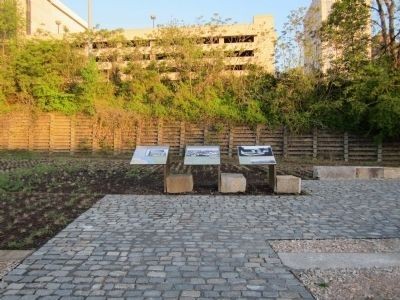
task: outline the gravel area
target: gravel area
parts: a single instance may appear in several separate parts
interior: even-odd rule
[[[301,271],[297,270],[293,272],[299,280],[310,290],[316,299],[400,299],[400,267],[389,267],[391,268],[347,269],[336,269],[324,270],[316,269]],[[273,241],[269,243],[276,252],[301,253],[389,253],[400,252],[400,239],[396,238],[392,239],[347,239],[325,240],[303,240]]]
[[[400,267],[395,268],[377,269],[343,269],[322,271],[320,270],[309,270],[305,272],[299,272],[296,275],[307,288],[311,291],[315,298],[320,300],[331,299],[400,299]]]
[[[355,252],[362,253],[387,253],[400,252],[400,239],[361,239],[357,240],[351,239],[323,240],[300,240],[278,241],[272,241],[271,245],[276,252],[283,252],[292,253],[296,252],[325,253],[351,253]]]

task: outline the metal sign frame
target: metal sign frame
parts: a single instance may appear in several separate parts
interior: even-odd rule
[[[268,166],[268,182],[275,192],[276,186],[276,161],[271,145],[260,145],[252,146],[242,145],[237,147],[237,152],[240,165],[255,165]]]
[[[220,165],[221,163],[220,146],[186,146],[184,161],[184,165]]]
[[[242,165],[276,165],[276,160],[272,150],[272,147],[268,145],[264,145],[260,146],[239,146],[237,147],[239,162]]]
[[[133,165],[163,165],[167,164],[168,157],[169,151],[169,146],[137,146],[133,154],[130,164]]]
[[[163,146],[137,146],[133,154],[130,164],[133,165],[163,165],[164,169],[164,193],[167,192],[166,179],[169,173],[170,168],[169,163],[169,146]]]
[[[185,153],[184,161],[184,165],[188,165],[190,169],[192,167],[190,166],[211,165],[217,166],[218,170],[218,190],[220,193],[221,187],[221,159],[220,146],[214,146],[210,145],[210,146],[205,145],[203,146],[186,146]]]

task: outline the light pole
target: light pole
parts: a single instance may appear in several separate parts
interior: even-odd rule
[[[151,15],[150,17],[152,21],[153,25],[153,28],[155,28],[155,24],[156,16],[155,15]]]
[[[60,34],[60,29],[61,21],[57,20],[55,21],[57,22],[55,22],[57,26],[57,33]]]
[[[92,0],[88,0],[87,5],[88,3],[88,48],[87,46],[88,57],[90,57],[92,52],[93,45],[92,44],[92,37],[91,39],[92,33]]]
[[[91,30],[92,28],[92,19],[93,21],[92,16],[93,18],[92,12],[92,8],[93,8],[92,4],[92,0],[88,0],[88,29]]]

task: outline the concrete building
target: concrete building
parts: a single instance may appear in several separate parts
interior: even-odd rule
[[[26,19],[26,33],[29,35],[33,35],[37,33],[46,33],[57,36],[62,34],[66,31],[74,33],[77,32],[84,32],[88,27],[87,22],[58,0],[18,0],[21,9]]]
[[[305,68],[310,69],[320,70],[324,72],[331,66],[329,62],[335,55],[333,50],[323,46],[318,34],[318,31],[324,21],[328,19],[332,6],[336,0],[313,0],[306,14],[304,27],[305,33],[304,58]]]
[[[307,12],[304,25],[305,35],[304,56],[305,60],[304,62],[306,69],[313,70],[320,70],[325,73],[331,66],[331,61],[341,56],[341,52],[338,50],[328,46],[321,42],[318,32],[323,22],[327,20],[331,11],[333,4],[338,0],[313,0]],[[370,25],[366,32],[370,37],[372,34],[372,28]],[[371,5],[371,0],[364,0],[369,5]],[[370,47],[368,50],[370,55],[372,54]]]
[[[195,34],[203,38],[202,46],[206,52],[220,46],[227,54],[224,60],[227,71],[231,71],[238,75],[246,73],[246,68],[250,65],[256,65],[271,73],[275,72],[275,49],[276,33],[274,27],[274,18],[270,15],[261,15],[253,17],[253,23],[216,26],[192,26],[181,28],[189,34]],[[144,67],[152,62],[166,62],[168,59],[157,44],[156,36],[159,28],[150,29],[125,29],[123,34],[129,43],[113,45],[106,40],[93,42],[92,52],[97,58],[99,68],[108,73],[116,63],[120,66],[127,65],[130,52],[140,52],[141,63]],[[85,31],[88,27],[88,23],[58,0],[17,0],[26,18],[26,31],[29,36],[38,33],[47,33],[54,36],[61,35],[66,31],[74,33]],[[120,53],[116,58],[108,59],[108,55],[102,55],[108,52]],[[167,75],[172,78],[178,76],[172,71]]]
[[[224,60],[227,71],[231,71],[238,75],[246,73],[247,66],[252,65],[258,66],[271,73],[275,72],[275,47],[276,35],[273,16],[267,15],[262,15],[253,17],[253,22],[249,24],[240,24],[216,26],[183,27],[182,30],[202,37],[202,46],[205,52],[211,50],[216,47],[221,47],[227,54]],[[123,35],[129,41],[128,45],[111,46],[105,41],[98,41],[93,44],[93,50],[99,63],[100,68],[105,71],[110,70],[115,62],[108,58],[104,53],[110,52],[110,50],[117,50],[120,54],[117,59],[119,65],[127,65],[129,58],[129,53],[133,51],[139,51],[141,63],[144,67],[152,62],[161,62],[168,59],[162,49],[158,46],[156,39],[158,28],[152,28],[150,29],[127,29],[123,31]],[[174,78],[177,74],[170,72],[169,77]]]

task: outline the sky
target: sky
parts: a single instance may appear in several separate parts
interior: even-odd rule
[[[308,7],[312,0],[139,0],[93,0],[93,25],[99,24],[100,28],[110,29],[123,28],[141,28],[152,27],[151,15],[156,16],[156,24],[167,24],[173,21],[181,21],[187,24],[195,24],[200,16],[207,21],[216,13],[223,19],[231,18],[234,23],[251,23],[254,15],[267,14],[272,14],[275,18],[276,28],[279,33],[290,12],[291,11],[300,7]],[[87,0],[60,0],[84,19],[87,20]]]

